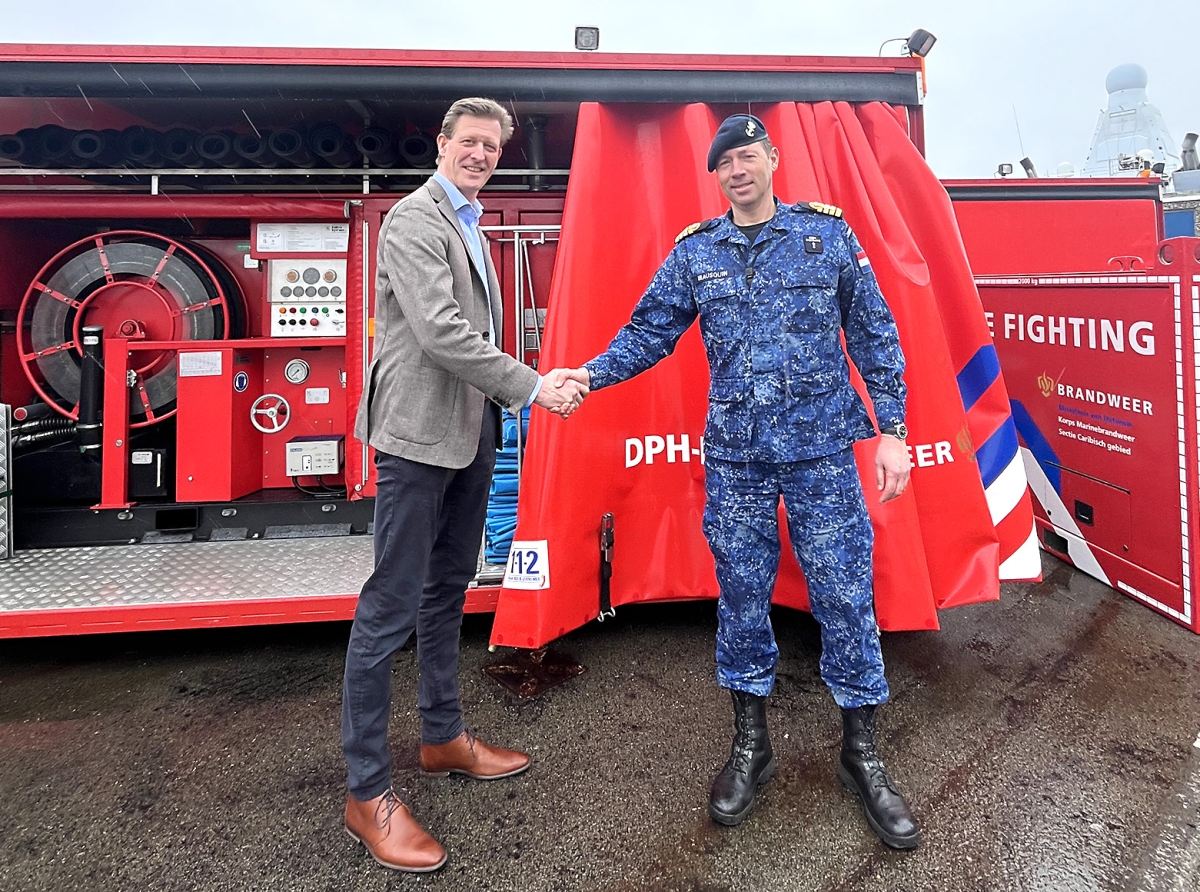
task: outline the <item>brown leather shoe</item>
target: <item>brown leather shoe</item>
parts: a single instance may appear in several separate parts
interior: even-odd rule
[[[530,764],[530,757],[522,752],[489,746],[465,730],[461,735],[448,743],[437,745],[421,744],[419,754],[419,765],[423,774],[434,776],[446,776],[451,773],[459,773],[478,780],[492,780],[516,775],[526,770]]]
[[[416,822],[403,802],[389,788],[384,794],[369,801],[360,801],[349,795],[345,811],[345,829],[352,838],[364,844],[371,855],[378,863],[393,870],[421,873],[436,871],[445,864],[447,857],[444,848]]]

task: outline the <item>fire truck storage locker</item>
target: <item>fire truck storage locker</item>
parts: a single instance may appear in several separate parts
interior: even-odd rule
[[[1195,605],[1197,537],[1197,345],[1200,340],[1200,239],[1162,239],[1162,213],[1157,182],[1118,180],[948,183],[1014,409],[1043,548],[1193,631],[1200,631]]]

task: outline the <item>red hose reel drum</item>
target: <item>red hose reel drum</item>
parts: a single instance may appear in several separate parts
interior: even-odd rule
[[[102,326],[106,335],[169,342],[226,339],[240,318],[240,299],[231,275],[214,260],[207,260],[179,241],[152,233],[130,230],[104,233],[77,241],[57,254],[39,272],[21,300],[17,327],[19,356],[27,378],[48,405],[67,417],[77,418],[80,395],[81,333],[84,326]],[[130,400],[130,424],[135,427],[150,425],[176,412],[177,374],[174,350],[133,354],[134,398]]]

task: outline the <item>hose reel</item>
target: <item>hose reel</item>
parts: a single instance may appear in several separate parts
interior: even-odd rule
[[[23,370],[37,393],[58,413],[78,420],[84,326],[102,326],[106,335],[169,342],[222,339],[238,335],[243,317],[240,294],[231,275],[214,259],[173,239],[142,231],[126,230],[109,232],[79,240],[58,253],[39,272],[23,296],[18,316],[18,348]],[[177,388],[176,350],[133,353],[131,376],[130,425],[137,428],[158,422],[175,413]]]

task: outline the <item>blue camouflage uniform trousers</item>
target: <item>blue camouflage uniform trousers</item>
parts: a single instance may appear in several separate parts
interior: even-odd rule
[[[820,673],[838,705],[847,708],[886,702],[888,694],[873,606],[872,569],[873,530],[865,506],[852,448],[835,454],[797,462],[729,462],[705,456],[706,500],[703,528],[713,556],[720,590],[716,650],[718,684],[764,697],[773,689],[778,652],[769,615],[780,555],[777,509],[782,496],[794,553],[806,577],[812,614],[820,624],[822,645]]]
[[[796,555],[808,582],[812,610],[822,629],[821,675],[840,707],[883,703],[888,697],[873,606],[872,532],[853,455],[852,443],[875,435],[866,407],[851,384],[847,353],[861,375],[882,428],[904,421],[904,363],[895,323],[859,243],[836,209],[821,204],[780,205],[751,243],[728,214],[687,228],[655,275],[630,318],[603,354],[586,363],[593,391],[627,380],[663,359],[698,318],[710,370],[709,409],[705,427],[706,505],[703,528],[714,557],[719,585],[717,672],[720,685],[764,696],[772,690],[778,653],[768,613],[780,556],[777,511],[782,496]]]

